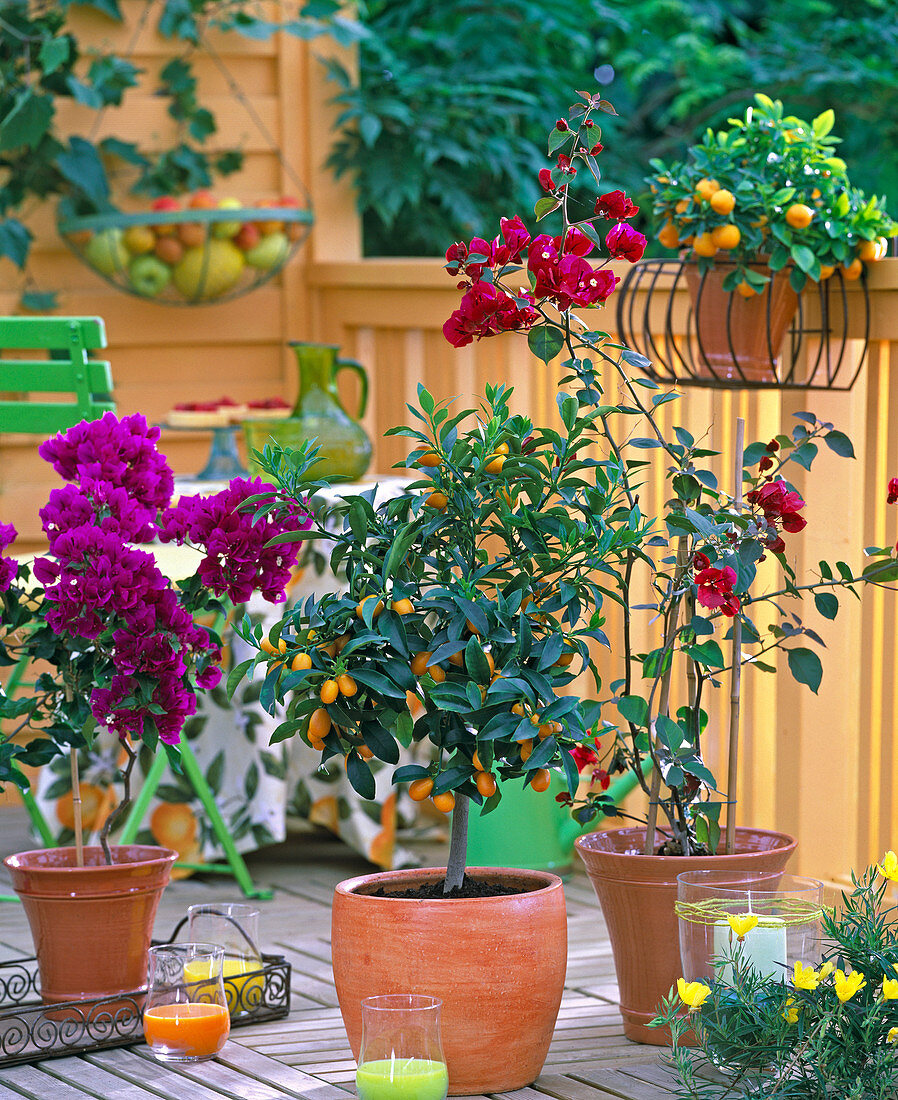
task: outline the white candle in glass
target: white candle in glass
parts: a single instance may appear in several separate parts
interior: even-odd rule
[[[765,978],[782,981],[786,979],[786,967],[787,955],[785,922],[779,917],[764,917],[757,925],[747,932],[741,943],[726,919],[715,922],[713,942],[713,953],[715,960],[735,958],[739,952],[743,961],[752,969]],[[717,961],[716,965],[717,979],[732,985],[734,977],[730,963]]]

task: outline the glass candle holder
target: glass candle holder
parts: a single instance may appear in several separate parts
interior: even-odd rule
[[[781,873],[746,873],[710,870],[684,872],[677,876],[680,952],[684,978],[688,981],[721,981],[733,986],[739,969],[743,967],[768,980],[786,981],[796,961],[815,966],[821,956],[821,920],[823,912],[823,882]]]
[[[189,906],[187,911],[188,923],[188,938],[192,941],[208,942],[222,947],[224,952],[222,972],[229,1013],[234,1018],[247,1014],[261,1003],[264,995],[263,961],[259,947],[258,926],[259,910],[251,905],[240,903],[212,903]]]
[[[162,1061],[179,1062],[199,1062],[209,1060],[221,1050],[229,1034],[230,1022],[222,976],[223,948],[213,944],[192,942],[151,947],[148,954],[147,993],[144,1008],[143,1024],[145,1040],[154,1056]]]
[[[431,996],[412,994],[395,994],[362,999],[362,1036],[356,1082],[360,1100],[445,1100],[448,1092],[448,1075],[440,1037],[440,1000]]]

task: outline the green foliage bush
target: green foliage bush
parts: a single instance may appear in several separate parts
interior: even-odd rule
[[[423,0],[364,0],[358,14],[370,33],[361,50],[360,81],[338,66],[331,68],[343,114],[330,162],[338,173],[350,173],[357,188],[367,255],[442,255],[447,240],[468,238],[515,212],[526,216],[541,193],[535,175],[544,164],[545,138],[559,90],[590,89],[614,75],[605,90],[620,114],[605,124],[610,139],[601,164],[608,190],[621,187],[641,202],[646,216],[650,203],[643,179],[651,158],[678,159],[706,130],[742,113],[756,91],[784,101],[787,112],[810,118],[833,106],[844,141],[838,152],[852,167],[856,185],[871,194],[898,196],[898,161],[881,153],[898,145],[898,27],[893,0],[859,0],[849,6],[838,0],[563,0],[549,7],[530,0],[490,4],[472,0],[437,6]]]

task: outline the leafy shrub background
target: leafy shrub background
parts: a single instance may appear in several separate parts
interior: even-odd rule
[[[437,6],[426,0],[360,0],[357,14],[370,33],[361,44],[359,80],[339,65],[331,65],[342,121],[329,162],[338,174],[349,173],[356,186],[367,255],[439,255],[452,240],[496,233],[500,215],[527,214],[540,194],[536,172],[546,166],[544,134],[554,121],[553,106],[574,90],[602,88],[620,114],[604,126],[607,150],[600,159],[608,188],[625,187],[649,210],[643,179],[651,157],[676,158],[710,126],[742,112],[756,90],[783,100],[787,110],[806,118],[833,106],[853,180],[869,194],[898,196],[898,68],[898,12],[889,0],[701,0],[561,0],[550,6],[535,0],[462,0]]]

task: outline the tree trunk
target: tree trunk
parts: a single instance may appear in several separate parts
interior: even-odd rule
[[[457,794],[455,807],[452,816],[450,844],[444,890],[444,894],[462,886],[464,881],[467,855],[467,835],[469,800],[468,796]]]

